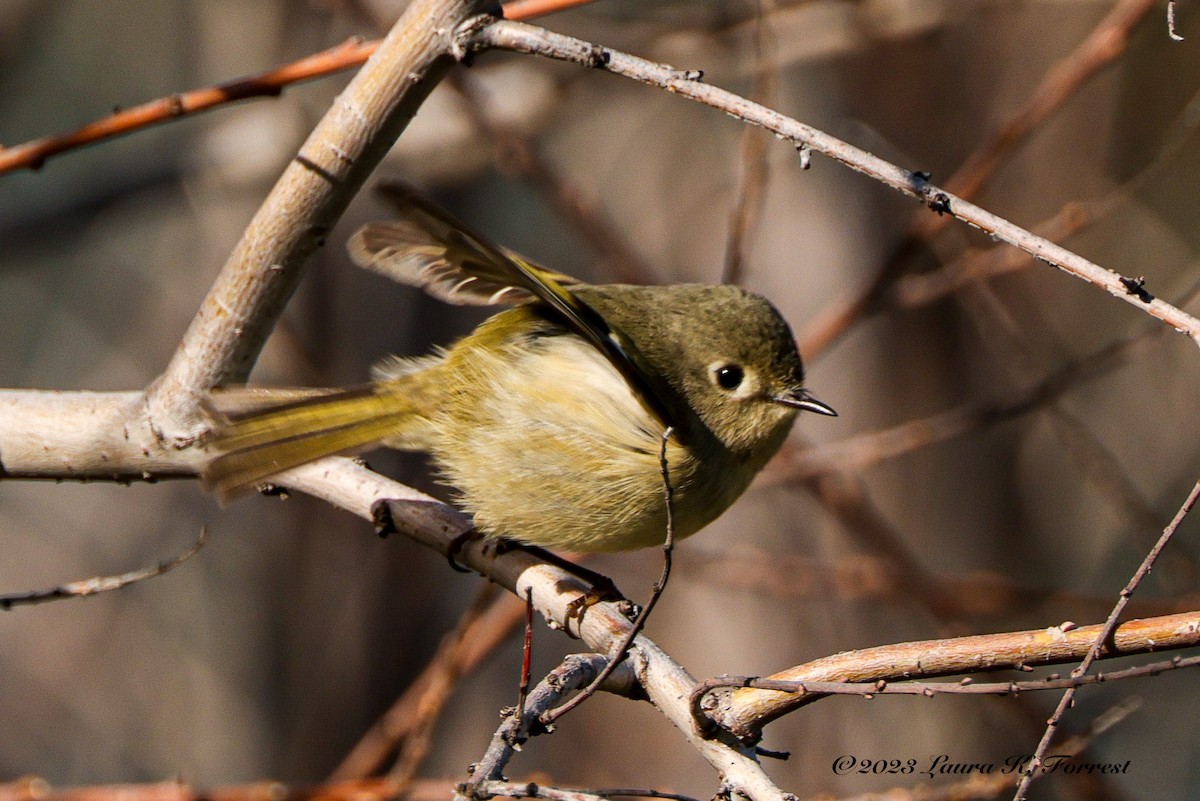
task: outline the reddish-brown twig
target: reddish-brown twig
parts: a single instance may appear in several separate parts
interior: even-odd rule
[[[532,18],[546,15],[593,2],[593,0],[512,0],[502,6],[505,18],[515,20]]]
[[[743,543],[730,548],[707,548],[692,544],[688,551],[686,580],[692,584],[754,594],[786,602],[802,599],[881,603],[899,603],[907,600],[895,565],[877,554],[855,553],[827,560],[791,552],[768,552]],[[1074,618],[1097,618],[1111,610],[1111,598],[1056,588],[1029,586],[994,570],[975,570],[969,572],[931,574],[943,594],[955,598],[961,611],[975,620],[995,615],[1011,622],[1014,615],[1026,615],[1035,609],[1051,609]],[[1144,598],[1133,601],[1128,612],[1139,617],[1169,615],[1200,607],[1200,593],[1190,593],[1173,599]]]
[[[341,44],[283,66],[252,76],[216,85],[175,94],[115,112],[67,133],[52,135],[7,148],[0,147],[0,175],[22,169],[38,169],[53,156],[145,128],[249,98],[278,96],[285,86],[332,74],[361,65],[377,48],[378,42],[353,38]]]
[[[1076,362],[1051,373],[1042,380],[1005,398],[989,402],[972,401],[945,411],[907,421],[888,428],[864,433],[822,446],[803,449],[788,446],[765,476],[767,480],[799,480],[814,477],[835,469],[859,472],[917,450],[980,431],[988,427],[1046,407],[1083,382],[1102,376],[1128,362],[1134,353],[1143,353],[1161,339],[1166,330],[1159,326],[1154,326],[1128,338],[1115,342]]]
[[[742,133],[738,160],[740,173],[734,203],[730,213],[722,282],[732,284],[740,283],[746,259],[747,242],[759,219],[769,177],[769,166],[767,146],[770,140],[766,133],[748,126]],[[755,41],[756,56],[754,85],[750,97],[763,105],[773,105],[778,92],[779,80],[779,68],[776,38],[771,19],[774,9],[774,0],[759,0],[756,18]]]
[[[365,734],[330,776],[331,783],[366,778],[379,769],[398,745],[432,722],[461,678],[472,671],[510,635],[523,618],[523,605],[509,594],[493,598],[480,596],[487,604],[485,609],[475,605],[465,612],[454,632],[447,636],[436,654],[421,674]],[[411,753],[396,764],[415,767],[419,760]],[[411,780],[411,771],[404,769],[393,776],[403,784]]]
[[[362,65],[378,47],[379,40],[368,41],[355,37],[331,48],[259,74],[208,87],[181,92],[112,113],[69,132],[47,136],[9,147],[0,146],[0,175],[23,169],[40,169],[48,159],[63,153],[166,122],[178,117],[192,115],[246,99],[279,96],[286,86],[327,76]],[[517,0],[502,7],[507,19],[527,19],[588,3],[593,0]]]
[[[1172,520],[1163,531],[1162,535],[1123,589],[1106,622],[1096,631],[1089,647],[1079,664],[1071,673],[1072,678],[1082,677],[1087,673],[1093,662],[1113,650],[1120,617],[1129,600],[1176,532],[1179,526],[1200,498],[1200,482],[1197,482]],[[1071,686],[1064,693],[1057,707],[1047,722],[1044,734],[1033,754],[1028,770],[1024,772],[1014,796],[1014,801],[1023,801],[1034,775],[1049,747],[1051,741],[1063,716],[1072,705],[1076,688]]]
[[[487,103],[480,102],[481,82],[461,71],[450,75],[447,84],[460,92],[467,101],[464,105],[465,112],[492,147],[493,159],[498,170],[516,176],[537,190],[547,202],[606,262],[613,275],[621,282],[638,284],[655,283],[656,272],[636,251],[594,198],[589,198],[542,156],[533,142],[526,136],[494,121],[487,113]]]
[[[945,191],[966,198],[974,196],[986,183],[1010,154],[1042,123],[1066,103],[1090,78],[1125,52],[1131,31],[1155,5],[1154,0],[1121,0],[1071,53],[1051,66],[1027,101],[988,137],[984,139],[945,184]],[[809,323],[799,337],[802,352],[810,357],[824,350],[862,316],[874,310],[889,288],[905,271],[905,256],[919,243],[927,241],[942,230],[947,221],[940,215],[923,215],[916,220],[898,252],[865,289],[850,299],[833,304]]]

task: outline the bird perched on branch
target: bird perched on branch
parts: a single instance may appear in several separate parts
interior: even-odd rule
[[[388,359],[378,366],[371,384],[218,417],[209,446],[215,455],[204,471],[204,481],[224,499],[249,489],[275,474],[322,457],[378,445],[427,452],[482,534],[578,552],[618,551],[663,543],[667,526],[661,454],[673,492],[675,538],[689,536],[717,517],[738,497],[785,440],[799,409],[834,416],[835,412],[804,389],[802,363],[788,324],[766,299],[733,286],[677,285],[666,286],[590,285],[536,265],[496,245],[409,188],[391,185],[384,191],[397,207],[399,219],[367,225],[350,239],[353,261],[453,304],[510,305],[445,350],[424,357]]]

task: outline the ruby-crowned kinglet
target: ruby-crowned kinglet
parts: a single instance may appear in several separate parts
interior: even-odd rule
[[[402,186],[384,189],[399,208],[399,220],[365,226],[348,243],[354,261],[455,304],[512,304],[447,349],[422,358],[393,358],[377,366],[372,384],[226,416],[216,425],[210,446],[217,454],[204,471],[205,482],[226,498],[277,473],[322,457],[377,445],[428,452],[483,534],[579,552],[619,551],[663,543],[667,524],[660,451],[666,426],[672,427],[665,451],[673,494],[675,538],[691,535],[724,512],[782,444],[799,409],[836,414],[804,390],[801,358],[786,322],[766,299],[732,286],[675,285],[671,286],[591,285],[548,271],[494,245],[430,202]]]

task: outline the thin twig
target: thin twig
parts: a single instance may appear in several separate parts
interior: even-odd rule
[[[656,272],[637,252],[595,199],[588,197],[556,169],[551,162],[542,156],[534,142],[511,126],[505,126],[494,121],[488,114],[488,104],[481,101],[482,83],[468,73],[456,72],[448,78],[448,85],[460,92],[465,99],[464,111],[491,146],[493,162],[500,171],[515,175],[538,191],[547,202],[606,262],[613,275],[621,282],[637,284],[656,283]]]
[[[906,170],[803,123],[717,87],[700,83],[701,72],[678,70],[605,47],[517,22],[500,21],[464,31],[462,46],[468,49],[505,49],[571,62],[621,75],[708,105],[747,123],[762,127],[799,146],[806,146],[924,203],[935,214],[952,216],[997,237],[1070,274],[1095,285],[1188,335],[1200,346],[1200,320],[1150,294],[1137,281],[1100,266],[931,183],[926,175]]]
[[[278,97],[286,86],[324,76],[362,65],[378,46],[378,41],[367,42],[355,37],[331,48],[259,74],[203,88],[178,93],[114,112],[70,132],[48,136],[6,148],[0,147],[0,175],[23,169],[40,169],[48,159],[57,155],[170,121],[179,117],[192,115],[242,100],[261,97]]]
[[[479,621],[499,600],[496,585],[488,583],[482,586],[473,602],[460,618],[453,632],[447,635],[437,653],[414,685],[421,687],[414,705],[403,704],[409,693],[404,694],[398,704],[412,714],[406,722],[403,745],[389,774],[396,781],[399,796],[403,794],[415,778],[428,752],[434,726],[464,672],[463,645]]]
[[[335,457],[290,470],[274,479],[278,485],[307,493],[371,522],[379,519],[379,508],[387,508],[395,530],[444,555],[453,547],[459,535],[470,530],[472,525],[460,513],[428,496],[371,471],[351,459]],[[584,641],[594,653],[612,653],[631,626],[619,603],[601,602],[589,607],[585,615],[575,614],[576,603],[584,587],[578,577],[518,546],[499,553],[484,549],[481,542],[471,542],[455,553],[459,563],[481,573],[520,597],[531,588],[535,607],[552,628],[561,629]],[[677,727],[687,742],[739,792],[754,801],[786,801],[785,795],[764,771],[751,748],[703,737],[692,723],[686,700],[695,679],[650,639],[639,635],[635,649],[624,663],[636,662],[636,672],[620,673],[632,677],[657,709]]]
[[[517,703],[515,707],[515,716],[519,719],[524,717],[526,704],[531,681],[532,665],[533,631],[533,604],[531,591],[527,590],[525,598],[525,625],[520,678],[519,682]]]
[[[740,284],[744,268],[748,241],[759,220],[769,178],[769,161],[767,157],[768,134],[751,126],[742,131],[738,162],[740,173],[734,202],[730,214],[722,281],[728,284]],[[778,92],[779,80],[778,45],[771,19],[774,12],[774,0],[758,0],[755,33],[755,77],[751,97],[756,102],[769,106],[774,104]]]
[[[1184,37],[1178,34],[1176,27],[1175,4],[1175,0],[1168,0],[1167,7],[1167,18],[1168,34],[1171,39],[1175,41],[1183,41]]]
[[[540,798],[549,801],[600,801],[607,799],[624,797],[666,799],[670,801],[700,801],[689,796],[650,789],[622,788],[559,788],[532,782],[490,781],[472,786],[472,798],[479,799],[500,797],[513,798]]]
[[[554,13],[578,6],[589,4],[595,0],[512,0],[502,6],[504,18],[516,20],[533,18]]]
[[[1200,483],[1198,481],[1172,520],[1163,531],[1162,536],[1146,556],[1121,593],[1108,618],[1096,634],[1091,646],[1071,675],[1074,679],[1085,675],[1095,660],[1101,658],[1111,647],[1121,614],[1133,593],[1153,567],[1156,561],[1200,496]],[[1073,703],[1076,688],[1070,687],[1064,694],[1054,712],[1048,720],[1043,736],[1035,750],[1028,768],[1023,774],[1014,796],[1014,801],[1021,801],[1025,798],[1034,772],[1039,767],[1063,716]]]
[[[1177,656],[1170,659],[1117,670],[1092,674],[1063,676],[1057,673],[1040,680],[977,683],[967,679],[956,682],[922,682],[914,681],[890,682],[881,679],[875,682],[816,682],[775,680],[749,676],[722,676],[701,681],[693,692],[693,706],[698,711],[702,708],[704,697],[713,690],[724,688],[749,688],[794,694],[801,696],[853,695],[871,699],[878,695],[921,695],[927,697],[938,695],[983,695],[1014,696],[1024,692],[1066,689],[1128,679],[1153,677],[1173,670],[1200,666],[1200,656],[1185,657]]]
[[[1136,543],[1149,548],[1167,521],[1147,501],[1122,462],[1098,436],[1062,400],[1062,392],[1051,391],[1041,406],[1051,430],[1085,481],[1122,516],[1134,535]],[[982,342],[998,353],[1014,380],[1022,383],[1042,371],[1038,349],[1028,338],[1025,327],[1016,321],[992,287],[983,283],[972,283],[955,297],[970,312],[965,316],[976,325]],[[1105,348],[1097,354],[1099,359],[1088,358],[1079,364],[1086,368],[1081,377],[1093,377],[1092,367],[1103,368],[1104,363],[1115,366],[1115,358],[1139,345],[1139,339],[1149,345],[1154,330],[1163,331],[1161,325],[1152,330]],[[1187,551],[1176,549],[1170,555],[1176,576],[1190,577],[1196,571]],[[1197,286],[1185,293],[1181,307],[1195,299]],[[1064,376],[1060,369],[1051,379]],[[1067,372],[1066,382],[1073,381]]]
[[[446,33],[489,6],[489,0],[414,0],[318,123],[270,191],[226,261],[162,375],[146,391],[146,416],[162,438],[181,448],[189,446],[204,432],[203,400],[218,384],[243,382],[301,277],[308,258],[322,243],[351,200],[406,127],[428,94],[453,63],[454,44]]]
[[[290,785],[282,781],[266,780],[240,785],[229,785],[198,788],[177,780],[169,780],[142,784],[126,783],[97,786],[57,787],[40,777],[29,776],[10,782],[0,783],[0,798],[4,801],[395,801],[399,798],[395,783],[386,777],[327,783],[314,786]],[[415,781],[403,798],[407,801],[444,801],[453,790],[454,782],[446,778]]]
[[[1104,220],[1131,197],[1148,189],[1151,181],[1190,142],[1200,124],[1200,92],[1190,99],[1162,137],[1163,144],[1158,153],[1138,170],[1137,174],[1103,196],[1083,201],[1068,201],[1053,215],[1030,228],[1036,235],[1061,243],[1089,227]],[[969,248],[952,261],[937,269],[921,273],[907,273],[897,278],[880,299],[880,304],[887,303],[905,309],[915,308],[938,300],[974,282],[1025,269],[1035,262],[1029,254],[1001,246],[994,246],[987,249]]]
[[[920,273],[908,273],[895,280],[881,302],[905,310],[921,307],[945,298],[973,282],[986,280],[1024,270],[1035,263],[1035,259],[1028,253],[1003,246],[994,246],[986,249],[969,248],[953,260],[936,269]],[[1104,218],[1126,199],[1128,190],[1127,185],[1101,198],[1086,202],[1068,201],[1055,214],[1030,228],[1034,233],[1049,240],[1061,243]]]
[[[490,601],[488,608],[480,613],[474,605],[465,612],[455,632],[447,637],[432,660],[406,690],[364,735],[329,777],[329,781],[336,782],[366,778],[380,769],[389,755],[418,728],[425,708],[431,704],[441,707],[458,680],[480,665],[486,657],[511,635],[523,616],[523,605],[510,595],[501,595]]]
[[[1051,66],[1023,105],[1014,111],[992,135],[985,138],[946,183],[947,194],[970,198],[983,188],[1008,156],[1033,132],[1082,88],[1090,78],[1125,53],[1132,30],[1155,5],[1154,0],[1120,0],[1072,52]],[[915,220],[905,240],[872,281],[853,298],[833,305],[811,321],[799,337],[802,352],[811,357],[827,348],[863,315],[874,311],[892,283],[905,273],[906,256],[943,229],[946,219],[926,216]]]
[[[1042,629],[893,644],[839,653],[782,671],[765,678],[791,682],[887,682],[1010,669],[1028,670],[1033,666],[1075,663],[1094,647],[1101,625],[1077,627],[1065,624]],[[1105,658],[1200,646],[1200,610],[1125,622],[1105,642],[1102,654]],[[803,697],[749,688],[736,690],[726,696],[709,696],[704,711],[717,725],[742,737],[753,738],[769,722],[817,699],[813,696]]]
[[[1028,96],[1024,104],[1010,114],[1007,119],[979,144],[945,183],[946,190],[960,196],[974,197],[996,173],[1003,161],[1043,123],[1077,93],[1088,80],[1127,51],[1130,36],[1133,30],[1157,4],[1157,0],[1118,0],[1087,36],[1067,55],[1050,66],[1039,84]],[[918,238],[926,241],[945,225],[938,217],[925,217],[918,225]]]
[[[612,655],[605,668],[588,687],[566,703],[541,715],[542,724],[549,725],[581,704],[601,686],[624,659],[631,646],[644,627],[652,611],[665,591],[671,572],[675,537],[674,508],[674,492],[670,477],[667,459],[667,444],[674,430],[669,425],[661,434],[659,458],[666,518],[666,537],[662,548],[663,560],[662,572],[646,604],[640,611],[626,635]]]
[[[193,115],[252,98],[276,98],[287,86],[324,77],[361,66],[377,50],[381,40],[364,41],[361,37],[352,37],[343,43],[265,72],[208,87],[176,93],[109,114],[72,131],[43,137],[9,147],[0,146],[0,175],[24,169],[39,169],[52,157],[180,118]],[[588,3],[593,0],[517,0],[503,6],[504,17],[514,20],[528,19]]]
[[[198,538],[188,550],[171,558],[160,561],[157,565],[132,571],[119,575],[103,576],[68,583],[45,589],[4,594],[0,594],[0,610],[10,610],[15,606],[36,604],[59,600],[87,597],[120,589],[129,585],[159,576],[171,571],[195,555],[207,542],[207,526],[202,526]]]
[[[586,790],[568,789],[544,785],[534,782],[514,782],[503,780],[495,780],[471,786],[469,798],[479,801],[495,797],[518,798],[539,798],[548,801],[605,801],[603,797]],[[456,795],[456,799],[465,798],[461,795]]]
[[[484,755],[471,769],[471,779],[459,786],[455,792],[458,797],[479,798],[475,789],[488,782],[502,780],[504,770],[514,754],[529,737],[551,730],[542,719],[558,701],[578,689],[592,686],[602,673],[608,678],[614,676],[614,672],[606,669],[613,663],[598,654],[575,654],[568,657],[539,683],[529,695],[523,709],[511,708],[504,713],[504,719],[494,734]],[[631,666],[626,663],[623,668],[624,672],[617,680],[603,686],[626,691],[637,685]]]
[[[945,411],[907,421],[885,429],[867,432],[829,444],[803,449],[791,447],[782,452],[781,466],[769,474],[769,480],[800,481],[838,470],[860,473],[885,461],[909,454],[917,450],[970,434],[1048,406],[1084,382],[1098,378],[1127,363],[1135,353],[1145,351],[1165,332],[1161,326],[1152,326],[1132,336],[1110,344],[1091,354],[1048,375],[1041,381],[1000,400],[969,402]]]
[[[836,600],[860,603],[899,603],[910,599],[903,592],[897,567],[878,553],[853,553],[831,559],[808,556],[789,551],[766,551],[742,542],[729,547],[706,547],[696,542],[689,547],[687,580],[695,585],[754,594],[777,601],[791,602],[797,599]],[[956,599],[958,607],[973,620],[997,615],[1011,621],[1014,615],[1026,615],[1037,609],[1063,610],[1073,618],[1101,618],[1111,609],[1111,598],[1058,588],[1030,586],[994,570],[972,570],[960,573],[938,573],[931,576],[943,594]],[[1200,593],[1193,592],[1173,598],[1141,598],[1133,600],[1127,612],[1138,617],[1162,616],[1200,608]]]

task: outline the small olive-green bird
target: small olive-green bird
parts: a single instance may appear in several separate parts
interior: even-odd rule
[[[800,409],[832,416],[836,413],[804,390],[802,362],[787,323],[766,299],[732,286],[675,285],[671,286],[589,285],[540,267],[489,242],[425,198],[401,186],[383,190],[399,207],[399,220],[366,225],[348,243],[354,261],[454,304],[510,304],[449,348],[421,358],[393,358],[379,364],[369,385],[218,417],[209,446],[215,455],[204,471],[205,482],[225,498],[254,487],[275,474],[325,456],[378,446],[428,452],[482,534],[576,552],[620,551],[664,543],[668,526],[661,459],[664,437],[677,540],[699,530],[726,510],[779,448]]]

